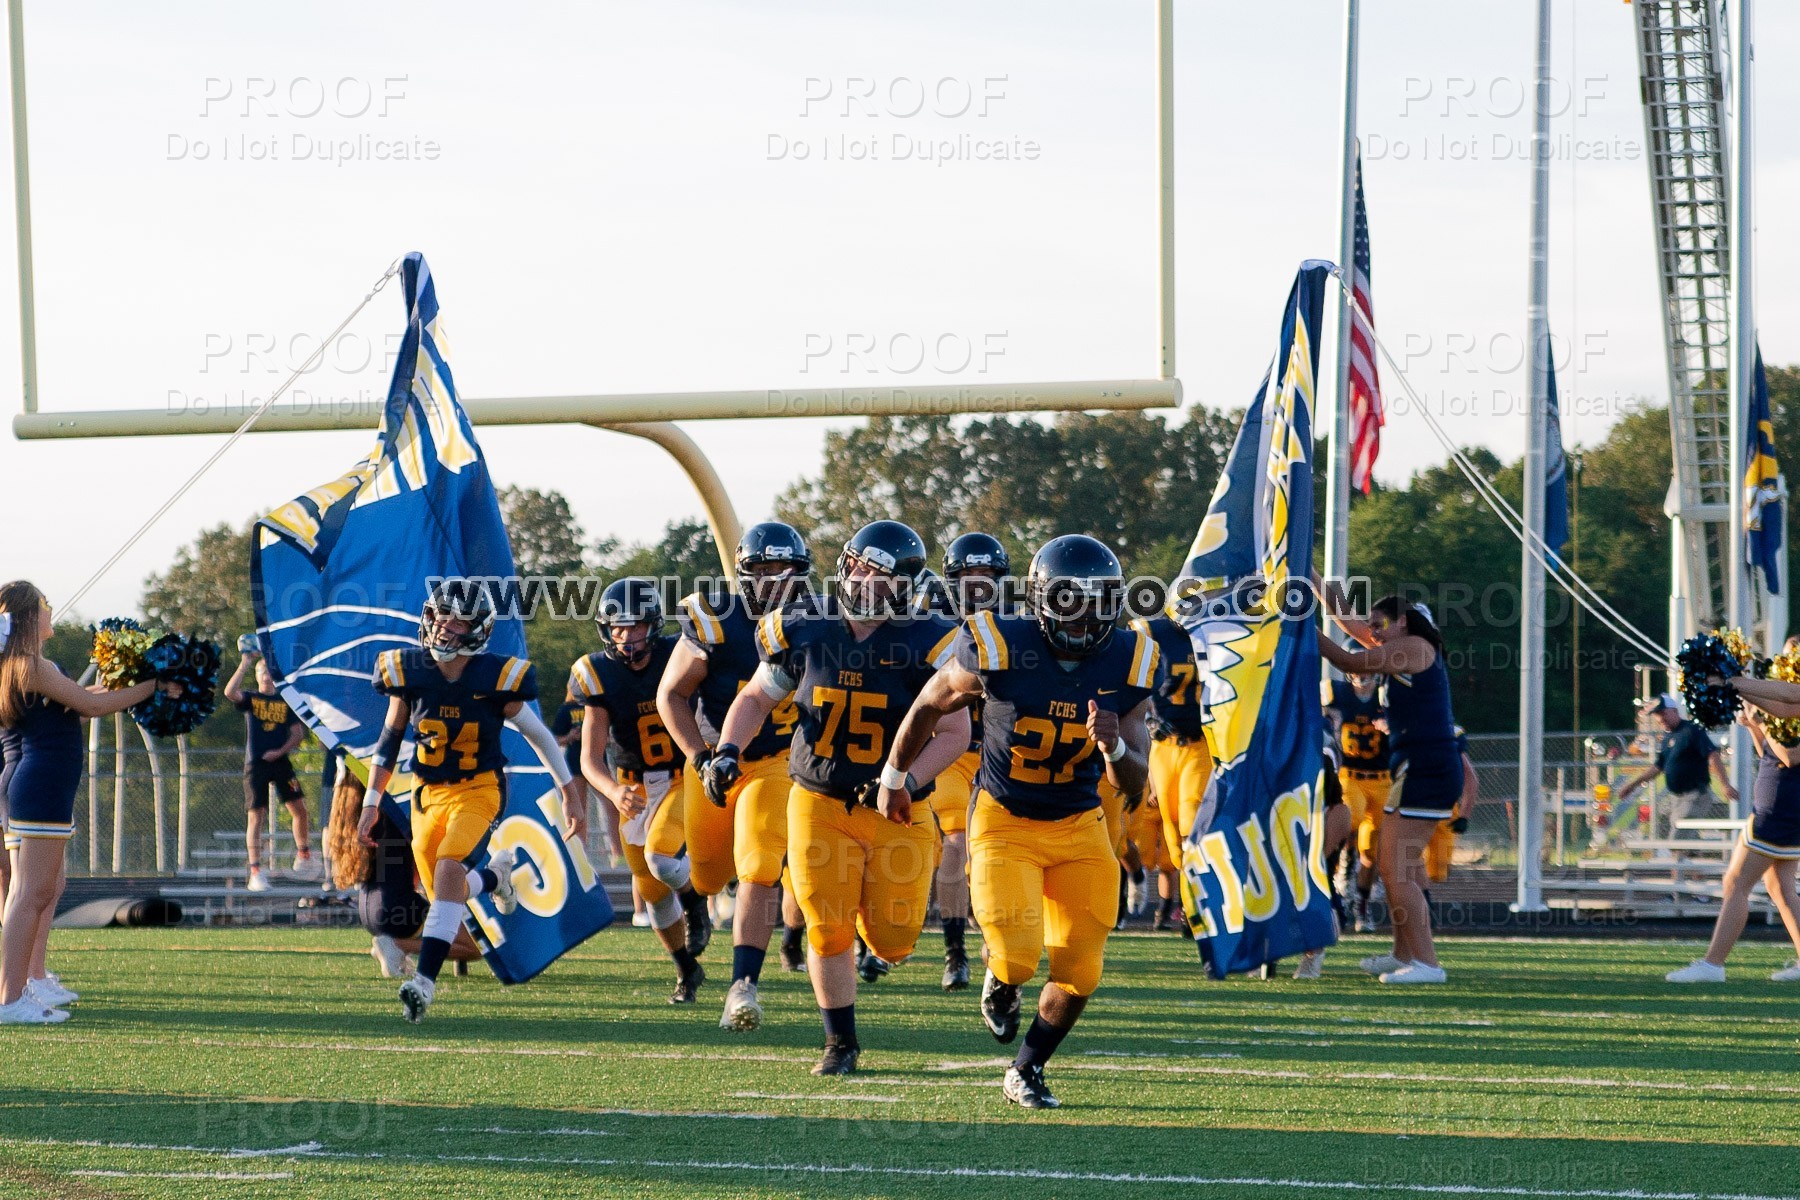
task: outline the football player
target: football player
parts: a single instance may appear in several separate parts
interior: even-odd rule
[[[1358,934],[1376,929],[1368,908],[1376,873],[1378,839],[1383,812],[1391,785],[1385,715],[1378,691],[1378,678],[1364,673],[1326,681],[1324,716],[1339,749],[1341,763],[1338,774],[1355,831],[1358,866],[1355,879],[1354,928]]]
[[[970,982],[965,940],[969,914],[967,822],[980,760],[979,703],[970,709],[972,738],[965,753],[936,779],[929,803],[940,833],[940,856],[936,873],[937,900],[945,944],[945,968],[942,984],[945,991],[963,990]],[[966,532],[950,542],[943,555],[943,576],[956,613],[964,619],[978,611],[992,610],[1000,604],[1002,582],[1010,572],[1010,557],[1004,545],[996,538],[983,532]]]
[[[689,868],[656,851],[653,846],[686,842],[693,889],[703,896],[717,895],[734,876],[740,881],[733,920],[733,969],[720,1025],[728,1030],[751,1031],[762,1022],[757,986],[779,910],[778,890],[787,849],[788,746],[799,715],[792,704],[774,706],[763,723],[741,734],[733,757],[738,772],[731,787],[711,798],[701,784],[701,772],[721,742],[727,710],[757,669],[756,622],[763,615],[804,599],[811,558],[804,539],[792,526],[772,521],[754,525],[742,535],[735,553],[738,594],[718,589],[698,589],[680,602],[681,639],[671,652],[656,693],[656,707],[667,730],[687,760],[682,805],[665,808],[651,824],[648,867],[671,886]]]
[[[607,798],[621,816],[623,855],[650,914],[650,924],[679,971],[671,1004],[693,1003],[706,975],[697,958],[711,938],[705,900],[685,878],[672,885],[650,871],[646,857],[651,852],[675,864],[678,878],[688,864],[682,852],[682,822],[673,818],[659,826],[660,841],[650,841],[650,826],[661,806],[683,804],[680,786],[683,761],[657,710],[656,691],[677,639],[663,633],[664,611],[655,579],[629,577],[614,581],[602,594],[597,621],[604,648],[575,662],[567,688],[589,714],[581,724],[581,770],[589,784]],[[585,833],[587,805],[565,814],[579,834]]]
[[[763,664],[730,709],[704,779],[708,794],[718,797],[735,785],[741,772],[739,749],[790,696],[799,708],[799,727],[791,742],[788,840],[792,881],[807,924],[810,977],[825,1029],[825,1048],[814,1075],[850,1074],[857,1066],[855,939],[859,932],[871,954],[889,966],[910,957],[925,916],[932,878],[935,836],[925,803],[914,808],[904,791],[898,805],[875,810],[882,761],[901,718],[937,667],[949,659],[958,628],[951,621],[913,608],[914,589],[926,562],[923,540],[898,521],[876,521],[857,532],[845,545],[837,564],[834,601],[818,608],[773,610],[759,623],[757,637]],[[918,748],[922,769],[936,775],[964,752],[969,737],[966,713]]]
[[[1197,656],[1190,634],[1166,612],[1132,622],[1135,629],[1155,641],[1166,669],[1151,700],[1152,745],[1149,756],[1149,774],[1161,821],[1164,855],[1172,870],[1179,870],[1183,845],[1192,829],[1213,771],[1214,761],[1206,736],[1203,693],[1207,667]],[[1173,886],[1161,904],[1157,922],[1158,929],[1168,926],[1181,893]]]
[[[1156,642],[1141,631],[1115,628],[1124,593],[1123,571],[1110,549],[1092,537],[1069,534],[1046,543],[1033,558],[1026,580],[1028,615],[977,612],[968,622],[953,659],[927,685],[902,723],[882,776],[884,809],[900,810],[908,801],[907,772],[928,777],[934,765],[926,753],[947,717],[983,699],[982,764],[969,831],[973,908],[988,947],[988,968],[981,1000],[982,1017],[997,1040],[1009,1044],[1018,1035],[1021,987],[1036,973],[1040,956],[1049,947],[1049,979],[1039,995],[1036,1015],[1002,1084],[1007,1100],[1033,1109],[1059,1105],[1043,1077],[1046,1063],[1078,1019],[1101,979],[1105,943],[1118,915],[1118,864],[1105,825],[1098,785],[1103,776],[1127,796],[1146,787],[1150,740],[1145,721],[1160,667]]]
[[[479,870],[466,864],[483,846],[504,805],[503,727],[508,720],[527,738],[563,792],[565,808],[585,804],[585,787],[571,775],[552,733],[529,704],[538,691],[531,661],[486,653],[496,615],[485,585],[475,581],[448,578],[436,584],[422,610],[418,648],[386,651],[379,655],[373,681],[376,691],[389,697],[388,711],[376,749],[358,828],[359,840],[371,848],[380,805],[409,729],[414,743],[411,809],[411,842],[417,874],[430,897],[415,973],[398,991],[405,1017],[414,1024],[422,1020],[434,997],[435,981],[466,914],[467,901],[487,891],[502,915],[516,908],[511,851],[495,852]]]

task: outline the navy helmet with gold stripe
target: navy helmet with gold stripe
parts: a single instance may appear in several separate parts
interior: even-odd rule
[[[875,621],[906,613],[926,567],[926,547],[920,535],[909,526],[896,520],[879,520],[863,526],[845,544],[837,563],[837,594],[846,615],[859,620]],[[851,573],[859,567],[863,572],[853,581]]]
[[[1047,639],[1061,653],[1083,657],[1099,651],[1110,640],[1123,607],[1124,587],[1123,570],[1115,554],[1100,540],[1084,535],[1062,535],[1044,544],[1034,555],[1026,577],[1026,599]]]
[[[751,526],[742,535],[736,548],[734,562],[739,590],[752,617],[757,617],[797,597],[812,566],[812,559],[804,537],[791,525],[778,521],[764,521]]]
[[[435,583],[422,609],[419,630],[419,642],[438,662],[447,662],[459,656],[473,656],[485,650],[492,633],[496,617],[494,605],[486,584],[480,580],[461,578],[444,578]],[[459,623],[466,627],[461,631],[455,630],[452,626]]]

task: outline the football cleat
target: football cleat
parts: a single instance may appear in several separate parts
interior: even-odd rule
[[[379,965],[383,978],[410,978],[414,969],[394,939],[385,935],[374,935],[370,953]]]
[[[1060,1107],[1060,1102],[1050,1091],[1045,1080],[1042,1067],[1034,1064],[1025,1067],[1013,1066],[1008,1068],[1003,1082],[1003,1093],[1010,1102],[1029,1109],[1048,1109]]]
[[[989,969],[985,977],[980,1006],[983,1019],[995,1039],[1003,1044],[1012,1042],[1018,1034],[1021,1004],[1019,987],[1002,983]]]
[[[1447,981],[1447,974],[1442,968],[1416,961],[1382,974],[1378,978],[1382,984],[1440,984]]]
[[[1724,967],[1715,965],[1701,958],[1693,962],[1687,966],[1668,973],[1665,977],[1667,982],[1678,983],[1723,983],[1727,979]]]
[[[433,1000],[435,989],[434,981],[422,975],[416,974],[399,988],[398,996],[402,1004],[405,1017],[410,1023],[416,1024],[420,1023]]]
[[[806,955],[804,927],[785,929],[779,952],[779,959],[783,970],[793,973],[804,973],[806,969]]]
[[[944,991],[949,992],[964,990],[970,985],[970,972],[966,952],[953,950],[946,953],[942,987]]]
[[[859,956],[857,963],[858,974],[863,982],[873,984],[888,975],[892,965],[870,951]]]
[[[860,1052],[859,1046],[852,1044],[847,1045],[839,1042],[834,1038],[829,1038],[819,1063],[810,1071],[816,1076],[840,1076],[853,1074],[856,1070]]]
[[[676,987],[669,1000],[670,1005],[690,1004],[695,1003],[698,989],[704,984],[706,976],[703,966],[696,963],[693,972],[679,975]]]
[[[681,900],[686,916],[686,950],[697,957],[702,954],[710,943],[714,928],[709,909],[707,897],[691,889],[681,894]]]
[[[518,905],[518,896],[513,880],[515,861],[513,850],[508,846],[491,854],[486,867],[494,872],[496,881],[491,893],[495,909],[501,915],[508,915],[515,911]]]
[[[733,982],[727,994],[720,1023],[722,1029],[737,1032],[750,1032],[760,1028],[764,1013],[759,1001],[757,984],[745,976]]]

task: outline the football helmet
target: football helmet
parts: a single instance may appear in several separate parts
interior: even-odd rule
[[[1001,596],[1000,581],[1010,573],[1010,559],[1005,547],[997,538],[983,532],[966,532],[952,541],[944,552],[943,569],[959,611],[965,613],[998,607]]]
[[[926,564],[926,548],[920,535],[900,521],[879,520],[864,526],[846,542],[837,562],[836,589],[844,614],[854,619],[874,621],[906,613]],[[863,568],[861,577],[851,579],[853,569]]]
[[[436,661],[447,662],[459,656],[472,656],[484,652],[492,633],[496,617],[493,601],[485,583],[467,578],[448,578],[437,581],[422,609],[418,640]],[[459,622],[466,625],[466,631],[458,632],[450,627]]]
[[[1099,540],[1085,535],[1062,535],[1046,543],[1034,554],[1026,579],[1026,599],[1047,639],[1058,652],[1082,658],[1103,648],[1112,635],[1123,606],[1124,580],[1121,566],[1115,554]]]
[[[792,526],[776,520],[754,524],[742,534],[735,553],[734,562],[739,590],[751,616],[759,617],[798,595],[812,566],[812,559],[804,537]]]
[[[603,653],[633,669],[641,668],[649,660],[653,638],[662,629],[665,619],[661,595],[654,579],[639,576],[617,579],[603,591],[596,619],[603,645]],[[644,636],[621,643],[615,636],[615,630],[638,625],[644,626]]]

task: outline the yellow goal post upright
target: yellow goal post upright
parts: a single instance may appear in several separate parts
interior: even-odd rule
[[[687,474],[702,502],[726,579],[733,575],[732,555],[742,527],[717,471],[694,441],[673,422],[693,420],[1147,409],[1180,406],[1183,391],[1175,374],[1174,215],[1173,0],[1152,0],[1155,6],[1158,299],[1158,372],[1154,378],[946,385],[886,385],[809,389],[775,388],[727,391],[462,398],[471,421],[483,425],[581,424],[647,439],[664,448]],[[7,0],[23,403],[11,426],[20,440],[230,434],[242,423],[242,410],[174,412],[152,409],[40,411],[38,393],[23,9],[24,0]],[[318,408],[276,403],[252,428],[259,433],[368,429],[379,419],[379,403]]]

